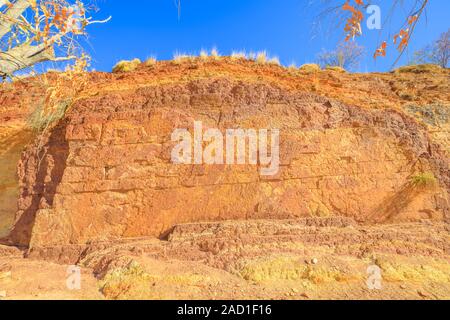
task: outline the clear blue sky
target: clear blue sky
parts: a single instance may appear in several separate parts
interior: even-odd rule
[[[216,46],[222,54],[228,55],[233,50],[244,49],[248,51],[266,50],[271,54],[279,56],[282,63],[288,65],[294,62],[298,65],[314,61],[316,54],[323,49],[333,49],[343,34],[341,30],[334,32],[321,31],[314,26],[321,8],[314,4],[310,5],[311,0],[182,0],[181,15],[179,19],[175,0],[130,0],[125,2],[114,0],[96,0],[100,11],[94,15],[98,19],[112,16],[112,20],[106,24],[89,26],[89,51],[94,59],[92,65],[96,70],[109,71],[116,62],[122,59],[145,58],[154,54],[159,60],[171,59],[174,52],[197,53],[203,48],[207,49]],[[427,12],[427,17],[421,21],[407,55],[431,42],[449,28],[450,0],[431,0]],[[392,26],[385,26],[381,38],[379,31],[364,30],[365,36],[357,41],[368,48],[366,58],[361,65],[360,71],[384,71],[389,69],[396,57],[393,46],[388,57],[374,61],[372,55],[377,43],[391,32],[397,31],[399,19],[394,17]],[[386,18],[391,0],[380,0],[383,22]],[[405,6],[415,0],[404,0]],[[405,63],[409,57],[405,57],[399,64]]]

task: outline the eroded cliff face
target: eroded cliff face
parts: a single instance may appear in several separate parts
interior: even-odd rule
[[[17,173],[17,166],[24,148],[32,142],[34,138],[34,133],[27,126],[24,120],[31,107],[40,101],[42,94],[37,86],[34,84],[15,83],[17,84],[4,84],[0,85],[0,238],[7,236],[10,228],[14,221],[14,216],[13,212],[17,212],[17,200],[19,196],[19,187]]]
[[[317,216],[346,216],[365,223],[415,221],[421,219],[443,220],[449,217],[448,193],[449,189],[448,157],[442,147],[430,139],[427,129],[402,112],[391,109],[370,109],[343,103],[337,100],[302,90],[288,90],[269,81],[252,82],[230,77],[213,77],[176,83],[139,85],[118,90],[100,90],[94,95],[78,100],[61,120],[48,132],[27,148],[19,164],[20,193],[15,225],[9,237],[14,243],[34,247],[84,243],[121,238],[147,236],[163,237],[177,224],[190,222],[264,218],[277,219]],[[171,151],[176,143],[171,141],[171,134],[175,128],[186,128],[192,131],[194,121],[202,121],[204,128],[218,128],[223,132],[229,128],[256,129],[280,129],[280,169],[277,175],[265,177],[260,175],[259,167],[250,165],[178,165],[171,162]],[[412,175],[432,171],[439,184],[432,188],[423,188],[411,183]]]

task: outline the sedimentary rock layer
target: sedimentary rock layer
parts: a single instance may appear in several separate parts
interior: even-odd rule
[[[145,86],[119,91],[104,91],[77,101],[60,121],[25,150],[19,165],[20,194],[16,222],[10,237],[14,243],[29,246],[46,246],[83,243],[129,237],[149,236],[164,237],[176,224],[189,222],[265,218],[276,219],[315,216],[342,216],[369,223],[408,221],[423,219],[443,220],[448,216],[449,162],[441,148],[430,140],[426,129],[401,111],[368,109],[345,104],[315,94],[286,90],[271,83],[251,83],[231,79],[217,78],[154,86]],[[192,131],[194,121],[202,121],[204,128],[218,128],[223,132],[229,128],[280,129],[280,169],[277,175],[266,177],[260,175],[258,165],[176,165],[171,162],[172,141],[170,136],[175,128],[186,128]],[[422,189],[411,183],[411,175],[431,171],[437,179],[438,187]]]

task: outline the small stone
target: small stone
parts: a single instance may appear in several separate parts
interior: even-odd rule
[[[304,298],[309,299],[310,298],[308,294],[306,293],[302,293],[300,296]]]
[[[316,264],[318,263],[318,259],[317,258],[313,258],[311,261],[311,263],[315,265]]]
[[[417,292],[420,296],[424,298],[428,298],[430,297],[429,294],[426,293],[426,292],[419,290]]]
[[[297,293],[299,291],[297,289],[293,288],[292,287],[292,292]]]
[[[401,289],[405,289],[408,287],[404,284],[403,284],[401,285],[400,286]]]

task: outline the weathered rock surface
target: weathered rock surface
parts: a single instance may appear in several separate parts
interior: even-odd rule
[[[324,299],[448,299],[450,295],[450,250],[448,200],[449,185],[450,71],[438,68],[416,71],[413,67],[387,74],[351,74],[327,70],[314,73],[245,61],[223,58],[213,61],[164,62],[129,73],[117,74],[90,73],[81,92],[57,74],[0,85],[0,238],[6,235],[16,216],[7,246],[0,245],[0,299]],[[281,171],[276,177],[261,177],[257,166],[201,166],[173,165],[170,161],[170,134],[175,127],[192,129],[193,120],[201,120],[206,128],[281,128]],[[25,124],[30,112],[42,106],[55,87],[63,102],[72,99],[72,105],[65,117],[43,135],[34,136]],[[67,289],[67,267],[75,264],[82,268],[81,291]],[[368,267],[375,265],[381,269],[383,290],[369,290],[366,282]],[[439,184],[433,187],[418,187],[411,176],[431,171]]]
[[[68,245],[30,249],[26,259],[3,257],[0,250],[0,287],[6,290],[9,299],[46,297],[80,299],[103,297],[109,299],[446,299],[450,298],[449,229],[445,223],[428,221],[424,222],[362,226],[357,224],[349,218],[335,217],[331,218],[305,218],[289,220],[255,220],[194,223],[176,226],[167,239],[162,241],[154,238],[124,239],[117,242],[99,242],[86,245]],[[76,264],[82,268],[81,290],[75,292],[65,288],[67,265]],[[382,290],[369,290],[367,286],[367,268],[374,265],[380,266],[382,274]],[[10,279],[1,279],[2,264],[10,271]],[[40,274],[30,277],[38,269]]]
[[[448,217],[449,161],[441,147],[430,139],[425,128],[400,111],[368,109],[349,105],[311,93],[288,90],[268,82],[244,82],[231,78],[201,79],[155,86],[138,86],[121,90],[102,90],[96,95],[78,100],[57,125],[23,154],[19,167],[20,191],[16,221],[11,237],[13,243],[29,246],[47,246],[144,236],[164,237],[176,224],[188,222],[264,218],[278,219],[314,216],[348,216],[360,222],[393,222],[426,219],[442,220]],[[171,134],[176,127],[192,129],[194,121],[202,121],[205,128],[218,128],[223,131],[229,128],[279,128],[281,133],[280,170],[275,177],[261,177],[257,166],[197,165],[175,165],[169,160],[172,147]],[[433,171],[441,186],[425,190],[412,186],[409,179],[414,173]]]

